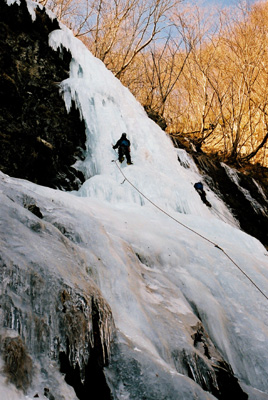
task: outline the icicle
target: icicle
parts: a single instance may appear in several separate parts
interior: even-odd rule
[[[26,0],[26,2],[29,14],[30,14],[33,22],[36,20],[36,11],[35,11],[37,7],[40,7],[38,8],[43,9],[43,6],[38,4],[39,3],[34,2],[30,0]]]

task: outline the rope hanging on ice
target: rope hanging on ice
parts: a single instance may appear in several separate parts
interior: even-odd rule
[[[197,235],[208,242],[213,245],[221,251],[244,275],[255,287],[268,301],[268,297],[243,270],[228,254],[228,253],[217,244],[191,228],[184,224],[164,210],[152,201],[137,188],[125,175],[120,167],[117,162],[117,160],[112,160],[116,165],[120,172],[124,178],[123,184],[126,181],[144,198],[160,211],[179,224],[193,233]]]

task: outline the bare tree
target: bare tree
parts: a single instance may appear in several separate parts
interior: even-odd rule
[[[102,60],[108,68],[112,70],[116,76],[120,78],[139,53],[155,40],[159,37],[160,33],[166,31],[169,24],[169,16],[172,10],[181,0],[41,0],[41,2],[53,11],[57,16],[61,20],[73,29],[75,35],[81,38],[89,48],[94,55]]]

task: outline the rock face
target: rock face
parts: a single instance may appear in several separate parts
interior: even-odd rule
[[[69,65],[72,56],[64,50],[61,55],[48,46],[48,34],[59,27],[56,19],[51,20],[41,8],[36,8],[36,18],[33,22],[24,0],[19,7],[16,3],[8,7],[5,1],[1,0],[0,5],[0,147],[0,169],[9,175],[26,179],[42,185],[66,190],[77,189],[84,179],[82,174],[72,167],[76,160],[82,157],[86,139],[84,123],[80,119],[78,110],[73,107],[68,115],[64,103],[59,93],[58,83],[68,77]]]

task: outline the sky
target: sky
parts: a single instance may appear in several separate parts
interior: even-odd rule
[[[203,3],[206,4],[219,4],[221,6],[225,6],[234,5],[238,4],[238,1],[234,0],[204,0]],[[257,2],[257,0],[247,0],[245,1],[249,4],[252,4]]]
[[[201,4],[202,4],[205,6],[211,5],[216,6],[218,6],[222,8],[232,6],[236,6],[239,2],[236,0],[201,0],[196,3]],[[251,5],[257,2],[259,0],[246,0],[246,4]]]

